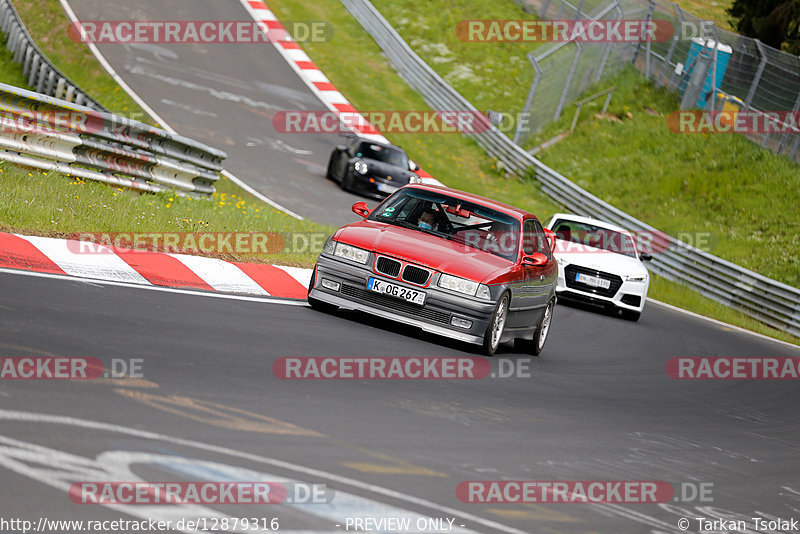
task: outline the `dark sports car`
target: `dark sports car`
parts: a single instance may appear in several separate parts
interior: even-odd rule
[[[348,145],[338,145],[330,156],[326,176],[339,184],[342,189],[373,198],[382,199],[408,183],[420,183],[419,176],[413,172],[419,169],[408,157],[404,150],[396,146],[363,139],[356,139]]]
[[[523,210],[478,196],[438,186],[414,184],[402,188],[370,211],[364,202],[355,203],[352,210],[365,219],[342,227],[325,243],[313,272],[308,295],[309,305],[318,310],[347,309],[361,311],[415,326],[429,332],[481,345],[486,355],[493,355],[501,342],[514,340],[517,348],[538,355],[543,348],[552,318],[558,267],[552,253],[554,243],[535,216]]]

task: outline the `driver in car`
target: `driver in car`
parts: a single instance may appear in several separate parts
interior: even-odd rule
[[[420,215],[417,226],[421,229],[426,230],[435,230],[436,228],[435,216],[433,212],[429,210],[426,210]]]

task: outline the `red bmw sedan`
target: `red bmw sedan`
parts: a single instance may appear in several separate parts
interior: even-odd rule
[[[342,227],[326,241],[314,269],[309,287],[308,302],[315,310],[334,311],[338,308],[364,312],[408,324],[429,332],[479,345],[487,355],[493,355],[501,343],[514,340],[516,348],[537,355],[543,350],[553,315],[558,266],[553,256],[554,240],[534,215],[523,210],[479,196],[439,186],[412,184],[398,190],[370,211],[362,201],[354,204],[352,210],[364,220]]]

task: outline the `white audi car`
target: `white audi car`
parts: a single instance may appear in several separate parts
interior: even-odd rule
[[[560,298],[569,298],[585,301],[608,308],[620,310],[624,318],[638,322],[644,307],[650,280],[649,273],[642,262],[651,260],[651,255],[639,251],[633,234],[617,226],[600,220],[569,214],[555,214],[547,227],[556,235],[556,248],[554,254],[559,266],[558,282],[556,291]]]

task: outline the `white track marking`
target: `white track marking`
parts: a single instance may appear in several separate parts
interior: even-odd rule
[[[87,41],[87,46],[101,65],[125,92],[129,94],[134,101],[158,123],[161,128],[171,133],[178,133],[125,82],[105,58],[95,44]],[[260,200],[298,220],[304,220],[303,217],[284,207],[253,188],[231,173],[226,170],[221,173],[240,187]],[[77,16],[69,4],[68,0],[59,0],[71,23],[74,25],[78,22]]]
[[[209,285],[217,291],[223,291],[267,296],[270,294],[243,272],[240,268],[233,264],[219,259],[182,254],[170,254],[173,258],[177,259]]]
[[[75,248],[80,246],[80,242],[35,236],[29,236],[13,234],[30,243],[68,274],[81,277],[102,279],[149,285],[151,283],[115,254],[112,249],[101,245],[92,245],[92,249],[97,253],[81,253]]]
[[[0,273],[54,279],[65,281],[79,282],[94,286],[99,285],[105,285],[135,289],[140,289],[211,298],[256,302],[267,304],[274,304],[307,307],[307,303],[303,300],[285,299],[270,297],[260,297],[228,294],[208,291],[192,290],[183,289],[152,285],[143,285],[132,283],[93,279],[57,274],[0,268]]]
[[[800,346],[759,333],[715,319],[680,308],[657,300],[647,296],[647,301],[671,310],[677,312],[696,318],[708,321],[720,326],[734,330],[738,332],[758,337],[762,339],[785,345],[796,350],[800,350]]]
[[[434,511],[436,516],[447,515],[470,521],[498,531],[514,534],[526,534],[525,532],[496,522],[420,498],[350,478],[288,462],[224,447],[127,427],[121,425],[105,423],[73,417],[0,409],[0,420],[37,423],[50,423],[118,433],[144,439],[154,440],[230,456],[258,463],[269,465],[299,473],[313,478],[324,479],[374,494],[405,502]]]

